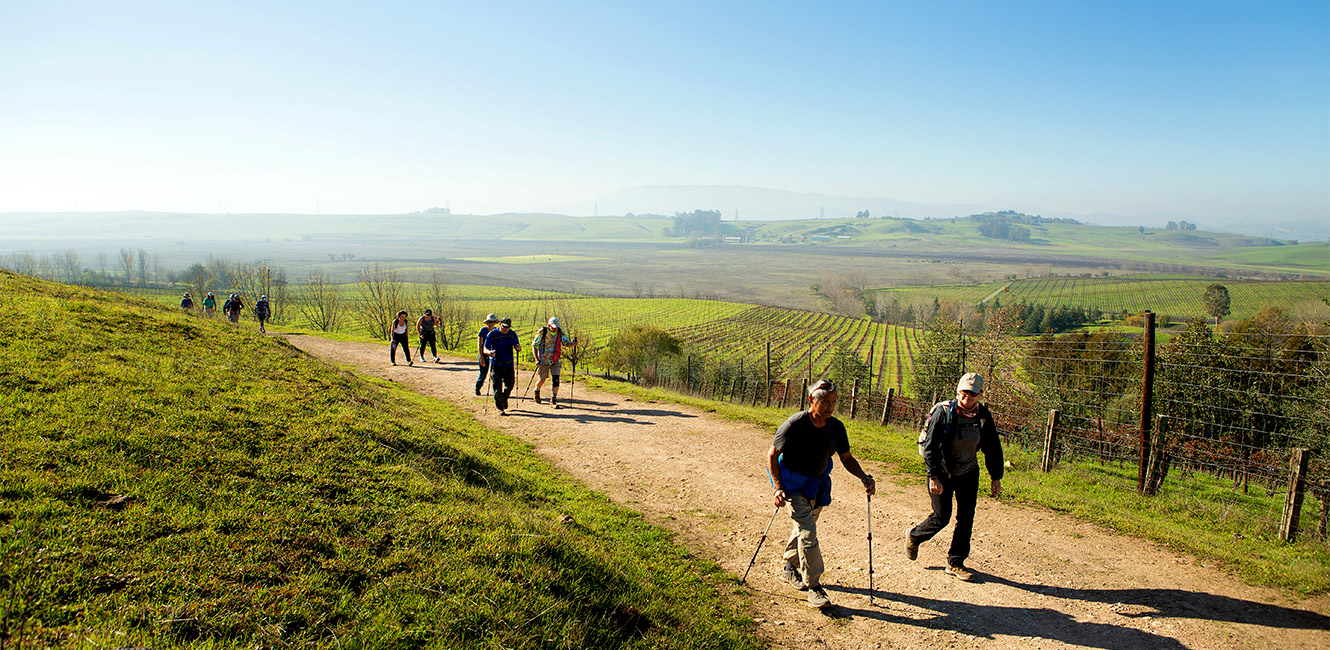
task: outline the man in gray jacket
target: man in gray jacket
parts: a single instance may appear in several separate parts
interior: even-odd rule
[[[946,526],[951,516],[953,494],[956,504],[956,524],[948,553],[946,573],[964,581],[973,580],[973,573],[964,565],[971,549],[971,535],[976,507],[980,473],[977,452],[983,451],[991,483],[990,493],[995,497],[1000,496],[1004,465],[1002,447],[991,412],[979,399],[983,392],[983,378],[975,373],[967,373],[959,381],[955,399],[933,405],[926,428],[922,451],[928,475],[928,487],[932,508],[930,516],[908,532],[905,548],[908,559],[917,559],[918,545],[932,538]]]

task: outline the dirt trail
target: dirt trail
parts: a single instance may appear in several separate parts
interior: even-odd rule
[[[971,562],[977,581],[964,584],[942,573],[951,527],[921,549],[918,561],[907,561],[902,549],[905,531],[929,512],[925,488],[903,489],[886,479],[887,470],[865,461],[865,468],[879,477],[880,494],[873,499],[874,604],[868,601],[866,504],[857,482],[839,467],[832,476],[837,488],[819,526],[828,571],[823,580],[834,605],[823,613],[804,606],[803,595],[775,579],[789,519],[779,516],[750,576],[752,616],[774,648],[951,648],[1330,648],[1330,596],[1299,600],[1279,590],[1249,587],[1218,570],[1145,541],[1118,535],[1058,514],[980,497]],[[469,409],[480,422],[532,444],[540,455],[570,475],[675,532],[690,550],[741,576],[773,509],[763,463],[773,432],[748,424],[730,422],[685,406],[643,402],[578,387],[561,410],[517,399],[530,374],[522,372],[509,416],[500,417],[489,399],[473,396],[476,363],[447,357],[444,362],[390,367],[385,345],[330,341],[312,336],[289,336],[287,340],[314,356],[349,365]]]

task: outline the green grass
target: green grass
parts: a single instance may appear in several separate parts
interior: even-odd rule
[[[1298,542],[1289,545],[1276,537],[1284,496],[1253,485],[1249,494],[1232,489],[1230,482],[1196,472],[1182,477],[1176,469],[1168,475],[1158,495],[1146,498],[1135,493],[1137,467],[1129,462],[1123,467],[1089,461],[1067,461],[1048,474],[1039,471],[1041,450],[1028,450],[1008,444],[1003,451],[1013,465],[1004,478],[1002,499],[1051,509],[1125,533],[1154,541],[1180,552],[1213,561],[1250,584],[1283,588],[1304,596],[1330,592],[1330,548],[1325,540],[1313,539],[1320,502],[1309,493],[1304,501]],[[890,478],[905,486],[922,488],[925,473],[916,448],[917,425],[881,427],[867,421],[846,421],[854,455],[886,464],[895,474]],[[772,431],[798,407],[783,410],[719,402],[595,377],[578,378],[596,388],[631,395],[636,399],[687,404],[729,419],[748,422]],[[1000,424],[1003,414],[994,413]]]
[[[657,648],[758,647],[748,620],[739,614],[733,579],[675,544],[668,532],[560,475],[523,445],[483,427],[456,408],[312,360],[280,340],[125,297],[0,273],[0,423],[0,588],[6,603],[0,623],[0,643],[37,647],[72,645],[186,647]]]

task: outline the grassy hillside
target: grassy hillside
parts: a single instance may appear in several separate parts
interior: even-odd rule
[[[716,586],[727,579],[671,542],[668,533],[556,474],[522,445],[483,428],[453,408],[315,362],[281,341],[124,297],[0,273],[0,434],[0,583],[6,603],[0,623],[0,645],[65,646],[86,641],[96,646],[543,648],[682,648],[755,647],[748,623],[727,608]]]

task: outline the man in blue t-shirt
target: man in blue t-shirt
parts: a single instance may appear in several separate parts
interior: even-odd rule
[[[836,454],[847,471],[861,480],[868,496],[875,494],[875,483],[872,477],[864,472],[850,450],[847,434],[843,423],[833,416],[837,398],[835,385],[824,378],[809,386],[810,408],[790,417],[778,428],[768,455],[768,469],[774,488],[775,507],[787,506],[794,525],[784,553],[785,564],[780,577],[799,590],[808,589],[808,606],[820,608],[831,604],[819,582],[824,566],[818,539],[816,522],[823,507],[830,503],[832,455]]]
[[[496,315],[492,313],[485,318],[484,325],[478,332],[478,351],[479,373],[475,386],[475,394],[479,396],[489,371],[489,357],[484,353],[485,345],[488,335],[495,330],[499,321]]]
[[[511,330],[511,318],[503,318],[498,327],[487,335],[483,351],[488,356],[493,375],[493,385],[495,404],[501,415],[505,415],[509,396],[515,384],[515,365],[517,354],[520,350],[520,343],[516,333]]]

